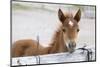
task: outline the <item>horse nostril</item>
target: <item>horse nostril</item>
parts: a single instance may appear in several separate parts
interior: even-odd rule
[[[74,46],[75,48],[76,46],[76,42]]]
[[[70,47],[68,48],[71,48],[75,47],[76,44],[72,42],[70,42],[68,46]]]
[[[69,48],[72,48],[72,44],[70,42],[68,45]]]
[[[76,43],[74,42],[70,42],[68,45],[70,53],[71,52],[73,52],[76,46]]]

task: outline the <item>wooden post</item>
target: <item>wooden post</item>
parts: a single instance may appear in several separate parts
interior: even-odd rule
[[[39,52],[39,36],[37,36],[37,52]],[[37,54],[36,59],[37,64],[40,64],[40,56],[38,55]]]

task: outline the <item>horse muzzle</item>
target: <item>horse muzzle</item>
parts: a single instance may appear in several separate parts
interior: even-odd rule
[[[76,42],[69,42],[68,44],[68,48],[69,52],[72,52],[70,53],[74,52],[76,46]]]

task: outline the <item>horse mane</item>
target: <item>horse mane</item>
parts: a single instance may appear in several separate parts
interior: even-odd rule
[[[72,13],[66,13],[64,14],[66,18],[72,18],[73,17]]]
[[[60,24],[57,30],[55,31],[51,40],[51,43],[52,43],[56,42],[58,39],[60,34],[63,33],[62,30],[63,26],[62,26],[61,22],[59,22]],[[66,13],[65,15],[66,19],[68,17],[69,18],[74,16],[70,13]],[[50,44],[50,46],[51,45],[53,44]]]
[[[63,31],[62,31],[63,25],[61,24],[59,26],[58,29],[54,32],[53,37],[52,36],[51,43],[49,45],[51,47],[49,51],[52,53],[55,52],[56,54],[57,50],[58,50],[58,53],[60,49],[61,51],[68,51],[68,48],[66,47],[66,43],[64,42],[65,41],[63,36]],[[73,15],[69,13],[69,14],[67,13],[65,14],[65,16],[67,18],[67,17],[70,18],[73,17]],[[65,49],[62,49],[62,48],[65,48]],[[61,22],[60,22],[61,23]]]
[[[64,38],[63,37],[62,25],[58,28],[58,30],[56,30],[51,40],[51,43],[49,44],[50,45],[49,53],[57,53],[57,52],[61,52],[64,51],[65,52],[65,51],[68,51],[68,48],[66,46],[64,41]],[[65,49],[62,49],[62,48],[65,48]],[[66,50],[65,50],[66,49]]]

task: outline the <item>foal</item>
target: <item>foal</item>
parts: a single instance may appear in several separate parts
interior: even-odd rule
[[[51,46],[47,47],[43,47],[42,45],[38,44],[38,42],[34,40],[30,39],[16,41],[13,45],[12,48],[12,57],[18,57],[27,56],[40,55],[54,53],[66,52],[70,52],[74,51],[74,49],[76,46],[76,39],[79,31],[79,27],[78,22],[79,22],[81,17],[81,13],[80,8],[75,15],[76,16],[72,16],[72,14],[64,14],[60,8],[58,12],[58,17],[61,23],[62,23],[59,28],[55,33],[53,37],[52,41],[49,45]]]

